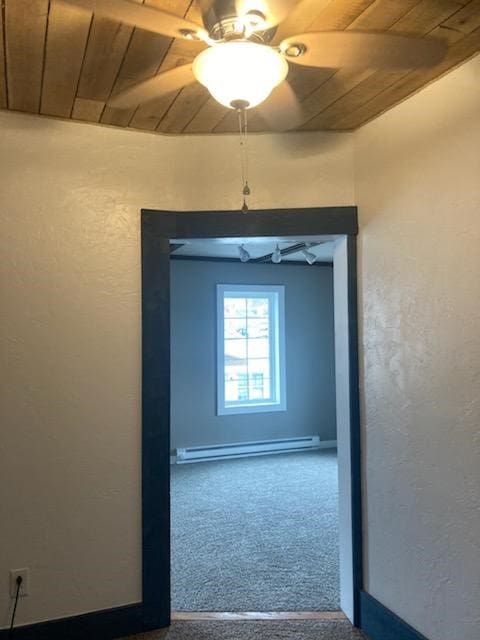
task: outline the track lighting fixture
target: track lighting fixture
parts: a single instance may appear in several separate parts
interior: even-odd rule
[[[313,265],[318,257],[313,253],[306,248],[302,250],[302,254],[303,254],[306,260],[309,265]]]
[[[275,249],[273,253],[272,254],[271,259],[272,263],[277,264],[281,263],[282,257],[278,244],[277,244]]]
[[[243,244],[239,246],[239,251],[240,261],[243,263],[247,262],[250,260],[250,256],[249,252],[245,249]]]

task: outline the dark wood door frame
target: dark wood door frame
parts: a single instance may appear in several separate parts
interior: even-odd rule
[[[142,210],[141,226],[142,236],[142,554],[143,620],[145,629],[158,628],[170,624],[170,251],[169,240],[174,239],[197,238],[324,235],[347,235],[348,267],[348,299],[349,329],[351,452],[353,568],[354,586],[354,624],[360,625],[360,597],[363,584],[362,564],[361,477],[357,318],[356,238],[358,231],[356,206],[297,209],[283,209],[251,211],[245,214],[233,211],[203,212],[182,212]]]

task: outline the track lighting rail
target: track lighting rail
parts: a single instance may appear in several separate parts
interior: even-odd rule
[[[295,253],[298,253],[303,250],[308,250],[323,243],[308,243],[302,242],[280,250],[281,257]],[[251,263],[262,263],[271,262],[272,258],[273,252],[257,258],[255,258],[250,260]]]

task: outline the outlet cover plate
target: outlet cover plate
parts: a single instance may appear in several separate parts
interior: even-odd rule
[[[10,570],[10,597],[15,599],[17,591],[17,585],[16,581],[18,576],[22,576],[22,581],[19,592],[19,596],[22,597],[29,595],[29,568],[21,568],[23,569]]]

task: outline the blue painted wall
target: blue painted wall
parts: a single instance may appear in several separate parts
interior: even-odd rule
[[[333,271],[331,267],[231,263],[171,260],[171,348],[172,448],[206,445],[310,435],[319,435],[324,440],[336,439],[334,360]],[[280,284],[285,286],[285,310],[287,385],[287,411],[252,414],[216,416],[216,284]]]

